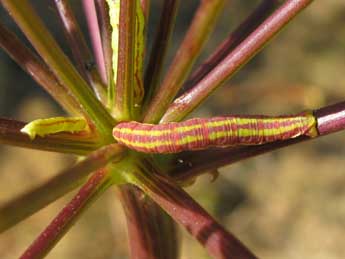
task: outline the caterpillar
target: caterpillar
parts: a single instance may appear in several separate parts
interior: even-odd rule
[[[43,137],[47,135],[57,133],[64,132],[68,132],[72,133],[84,131],[89,131],[89,127],[85,119],[81,117],[72,117],[68,118],[64,117],[55,117],[51,118],[43,119],[38,119],[31,122],[25,125],[20,131],[23,133],[27,134],[32,141],[37,135]]]
[[[246,116],[236,116],[216,117],[208,119],[200,118],[196,118],[177,123],[175,122],[155,125],[151,124],[146,124],[133,121],[120,123],[113,128],[113,137],[120,143],[130,148],[140,152],[151,153],[177,153],[183,151],[205,149],[211,147],[224,147],[238,145],[258,145],[271,142],[293,138],[304,135],[310,137],[314,137],[318,135],[316,124],[316,120],[312,113],[304,113],[296,115],[273,117],[260,115]]]

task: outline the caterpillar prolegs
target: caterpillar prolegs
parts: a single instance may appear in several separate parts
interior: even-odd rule
[[[304,135],[310,137],[314,137],[318,135],[315,118],[310,112],[296,115],[273,117],[259,115],[247,116],[236,116],[216,117],[208,119],[200,118],[196,118],[177,123],[175,122],[155,125],[136,122],[127,122],[119,123],[113,130],[113,137],[120,143],[130,148],[141,152],[150,153],[175,153],[188,150],[196,150],[205,149],[211,147],[223,147],[239,145],[256,145],[293,138]]]

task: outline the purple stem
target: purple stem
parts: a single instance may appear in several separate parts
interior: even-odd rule
[[[164,4],[154,41],[149,59],[148,65],[145,74],[144,83],[146,96],[145,97],[145,102],[149,103],[155,90],[158,87],[165,58],[169,45],[170,40],[175,23],[175,19],[180,0],[165,0]]]
[[[99,99],[104,103],[106,99],[105,86],[101,81],[100,77],[96,68],[92,65],[93,61],[93,58],[82,33],[78,23],[74,15],[68,0],[55,0],[55,4],[58,11],[59,15],[66,38],[72,51],[73,56],[75,61],[76,61],[78,70],[93,88]]]
[[[55,76],[36,54],[27,47],[18,39],[16,35],[9,30],[2,24],[0,22],[0,45],[16,63],[36,81],[40,85],[68,112],[71,114],[79,115],[84,113],[83,112],[75,98],[71,95],[63,85],[59,82]]]
[[[149,164],[141,168],[140,172],[133,172],[132,178],[133,177],[137,178],[133,181],[149,196],[167,212],[175,221],[179,223],[195,238],[201,243],[212,257],[221,259],[230,258],[235,258],[248,259],[257,258],[240,241],[229,232],[227,231],[217,222],[196,202],[181,188],[175,184],[173,180],[164,175],[160,174],[153,168]]]
[[[4,205],[0,207],[0,232],[5,230],[31,215],[75,188],[92,172],[106,165],[111,160],[114,162],[119,161],[123,156],[123,148],[115,143],[95,151],[88,156],[83,160],[77,163],[72,167],[62,171],[57,175],[41,185],[16,198],[11,200]]]
[[[88,30],[90,34],[93,51],[95,58],[99,74],[100,74],[102,82],[107,85],[107,72],[105,64],[105,61],[103,53],[103,47],[102,45],[100,29],[98,23],[98,19],[94,0],[82,0],[85,15],[88,27]]]
[[[279,141],[277,142],[254,146],[241,146],[215,149],[205,150],[207,151],[187,152],[179,155],[178,160],[184,162],[182,163],[176,162],[173,169],[168,173],[179,181],[184,181],[195,177],[202,174],[206,171],[213,170],[216,168],[227,165],[252,157],[294,144],[313,139],[305,136],[302,136],[297,138],[284,141]],[[317,120],[317,128],[320,136],[330,134],[345,129],[345,102],[341,102],[336,104],[324,107],[314,111],[314,114]]]
[[[271,12],[273,8],[277,6],[279,2],[278,0],[263,0],[253,12],[234,30],[217,48],[214,53],[209,56],[192,74],[184,86],[184,90],[187,90],[196,85],[200,81],[229,53],[251,33]]]
[[[75,222],[80,215],[90,204],[96,198],[104,191],[109,184],[107,180],[107,175],[106,170],[102,169],[93,174],[74,197],[52,221],[46,228],[27,249],[19,259],[36,259],[43,258],[55,245]]]
[[[153,258],[158,259],[174,259],[178,258],[178,250],[179,252],[176,224],[157,204],[147,197],[145,195],[141,190],[134,186],[128,185],[120,187],[120,194],[121,202],[124,208],[126,215],[128,231],[131,258],[149,259]]]
[[[223,9],[225,0],[210,0],[206,1],[201,1],[198,8],[195,13],[187,32],[174,57],[162,82],[154,95],[145,112],[143,121],[149,123],[158,123],[164,113],[175,97],[177,93],[182,86],[190,71],[196,59],[199,55],[203,47],[207,41],[216,23],[219,14]]]
[[[160,122],[180,121],[202,103],[216,88],[220,86],[233,75],[246,63],[271,39],[292,19],[298,14],[307,6],[312,3],[312,0],[288,0],[269,17],[252,33],[243,41],[230,53],[210,72],[194,87],[178,98],[172,103],[161,120]]]

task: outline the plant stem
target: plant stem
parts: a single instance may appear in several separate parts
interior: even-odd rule
[[[252,146],[242,146],[205,150],[207,151],[187,152],[178,156],[178,159],[184,163],[174,163],[174,168],[169,171],[169,174],[179,181],[187,181],[207,171],[216,169],[216,168],[234,163],[252,157],[270,152],[277,149],[285,147],[305,141],[315,139],[304,136],[296,138],[262,145]],[[314,111],[314,114],[317,120],[317,128],[319,133],[319,137],[343,130],[345,129],[345,102],[341,102],[336,104],[324,107]]]
[[[195,86],[199,82],[218,64],[241,42],[259,25],[260,25],[265,18],[272,12],[273,8],[279,4],[280,0],[263,0],[253,12],[223,41],[216,49],[192,74],[184,86],[185,90],[187,90]]]
[[[144,103],[145,107],[151,100],[154,92],[157,87],[158,87],[164,63],[165,58],[169,45],[170,40],[175,23],[176,15],[180,0],[165,0],[164,3],[154,42],[149,59],[148,65],[146,70],[144,79],[145,93],[145,98]]]
[[[74,15],[68,0],[55,0],[55,4],[62,24],[67,41],[72,51],[73,57],[76,62],[79,73],[84,77],[93,88],[97,96],[101,101],[105,103],[106,99],[105,84],[104,86],[97,71],[93,63],[93,58],[82,33],[80,29],[79,25]]]
[[[45,136],[45,138],[37,137],[33,140],[30,139],[29,136],[19,131],[27,124],[24,122],[2,118],[0,118],[0,143],[9,145],[29,148],[34,149],[50,151],[62,153],[69,153],[79,155],[85,155],[95,150],[100,147],[99,141],[91,136],[89,136],[78,134],[74,134],[64,133]]]
[[[173,182],[173,180],[164,175],[160,174],[147,163],[137,171],[130,174],[129,180],[140,188],[167,212],[173,219],[179,223],[194,237],[201,243],[213,258],[244,258],[242,259],[256,258],[245,246],[230,233],[228,232],[218,223],[196,202],[181,188]]]
[[[96,0],[96,5],[99,15],[99,24],[102,42],[102,46],[105,65],[107,77],[108,92],[110,87],[114,88],[113,76],[112,63],[112,57],[113,53],[111,45],[111,33],[112,29],[111,29],[109,13],[108,7],[105,1],[106,0]]]
[[[150,0],[140,0],[142,9],[143,9],[144,15],[147,22],[149,18],[150,8]]]
[[[132,117],[134,106],[133,102],[134,72],[135,35],[136,6],[137,1],[122,0],[124,1],[120,1],[120,17],[119,30],[118,57],[118,61],[115,91],[115,100],[113,110],[113,114],[118,121],[128,120]]]
[[[102,169],[93,174],[74,197],[52,221],[46,228],[26,250],[19,259],[37,259],[45,257],[49,252],[64,235],[69,230],[84,211],[111,185],[111,182],[106,171]]]
[[[107,84],[107,72],[105,64],[105,60],[101,38],[100,28],[99,27],[97,14],[94,0],[82,0],[82,2],[87,23],[88,27],[88,31],[89,31],[94,54],[98,71],[101,77],[103,84]]]
[[[182,86],[192,67],[196,59],[199,55],[208,38],[212,31],[217,20],[218,16],[224,5],[225,0],[210,0],[206,1],[201,1],[190,26],[174,58],[162,83],[156,92],[145,113],[144,122],[151,123],[157,123],[160,119],[179,90]]]
[[[128,185],[120,186],[120,198],[126,214],[127,223],[130,246],[130,250],[131,258],[150,259],[177,259],[179,250],[176,229],[174,221],[154,202],[138,189],[134,186]]]
[[[0,0],[2,4],[7,10],[32,44],[36,50],[41,56],[62,84],[69,88],[87,114],[95,125],[106,142],[113,142],[111,131],[116,122],[113,119],[102,104],[97,100],[92,91],[63,52],[44,25],[41,19],[35,12],[30,4],[27,0]]]
[[[104,166],[111,160],[114,162],[119,161],[123,156],[124,149],[120,146],[116,144],[111,144],[113,145],[106,146],[90,154],[90,155],[80,162],[68,169],[63,171],[45,183],[26,193],[10,201],[0,208],[0,232],[2,232],[16,224],[44,207],[59,198],[63,195],[75,188],[83,182],[85,177],[92,172]]]
[[[67,90],[67,88],[60,84],[54,75],[42,61],[28,48],[18,39],[16,35],[7,29],[4,25],[0,23],[0,45],[16,63],[36,81],[40,85],[69,113],[75,115],[79,115],[84,114],[80,106],[76,100]]]
[[[243,41],[230,53],[210,72],[193,88],[175,100],[169,107],[160,122],[162,123],[172,121],[180,121],[191,112],[212,93],[215,89],[221,85],[232,76],[260,50],[271,39],[292,19],[306,7],[314,1],[310,0],[288,0],[269,17],[252,33]]]

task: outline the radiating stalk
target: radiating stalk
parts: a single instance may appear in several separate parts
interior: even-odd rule
[[[102,169],[93,174],[74,197],[52,221],[36,239],[26,250],[19,259],[37,259],[44,258],[56,244],[73,225],[85,210],[112,184],[106,170]]]
[[[95,150],[101,146],[98,140],[92,136],[81,134],[76,134],[66,133],[56,134],[48,136],[43,137],[36,137],[35,139],[31,140],[27,134],[23,134],[20,130],[27,124],[24,122],[2,118],[0,118],[0,143],[8,145],[23,147],[34,149],[50,151],[62,153],[68,153],[80,155],[85,155]]]
[[[97,128],[106,142],[112,142],[111,130],[115,123],[114,119],[110,115],[102,104],[97,100],[89,86],[83,79],[58,45],[30,4],[27,0],[0,0],[2,4],[7,10],[32,44],[36,50],[41,56],[62,84],[68,87]]]
[[[140,0],[141,4],[141,6],[143,10],[146,20],[147,21],[148,21],[150,10],[150,4],[151,0]]]
[[[98,18],[95,5],[95,1],[93,0],[82,0],[82,2],[87,23],[88,27],[88,31],[89,31],[94,54],[98,71],[101,77],[102,82],[105,84],[107,83],[107,73],[105,65],[105,59],[103,51],[103,46],[101,40],[101,35],[99,26],[98,22]]]
[[[92,172],[104,166],[111,160],[115,162],[120,160],[123,155],[123,148],[116,144],[112,144],[93,152],[83,160],[70,168],[63,171],[51,179],[41,185],[26,193],[10,201],[1,207],[0,208],[0,232],[2,232],[16,224],[31,215],[75,188],[83,182],[85,177]]]
[[[184,89],[188,90],[197,84],[202,79],[219,63],[225,58],[230,51],[237,47],[239,43],[245,39],[254,29],[262,23],[262,22],[272,11],[280,2],[279,0],[263,0],[253,12],[232,32],[230,34],[216,49],[192,74],[184,85]]]
[[[169,46],[170,40],[174,26],[175,22],[176,15],[180,0],[165,0],[163,7],[155,38],[149,59],[148,66],[145,73],[144,83],[145,89],[145,102],[147,105],[150,101],[155,90],[158,86],[160,82],[161,75],[164,64],[166,54]]]
[[[160,122],[180,121],[202,103],[216,88],[220,86],[233,75],[245,64],[275,36],[285,25],[305,8],[314,1],[310,0],[288,0],[268,18],[236,48],[220,63],[201,80],[197,85],[174,101],[169,107]]]
[[[84,114],[80,106],[74,97],[68,92],[66,87],[59,82],[54,75],[42,61],[28,48],[18,39],[16,35],[9,30],[2,24],[0,22],[0,45],[21,68],[26,72],[41,86],[69,113],[75,115],[79,115]]]
[[[179,252],[179,242],[175,223],[162,209],[135,186],[126,185],[120,187],[120,198],[125,211],[129,238],[130,252],[131,258],[150,259],[177,259]]]
[[[91,85],[95,92],[97,96],[101,101],[105,103],[106,99],[106,93],[105,84],[103,84],[96,68],[93,64],[94,63],[93,58],[85,40],[84,36],[74,15],[68,0],[55,0],[55,4],[58,12],[67,41],[72,51],[73,56],[77,66],[78,70],[87,82]]]
[[[116,75],[115,98],[113,112],[115,118],[120,121],[125,120],[129,120],[132,116],[134,107],[133,100],[134,75],[135,31],[136,9],[137,1],[122,0],[120,3],[120,14],[119,33],[118,54],[117,77]]]
[[[216,23],[218,16],[224,5],[225,0],[208,0],[206,1],[201,1],[190,26],[174,58],[162,83],[154,95],[145,114],[144,121],[148,123],[157,123],[160,119],[173,99],[174,99],[177,93],[182,86],[192,67],[196,59],[199,55],[209,36],[213,30],[214,26]]]
[[[143,162],[141,165],[138,165],[138,169],[125,175],[128,181],[136,185],[141,189],[168,213],[174,220],[180,224],[195,238],[201,243],[213,258],[238,258],[249,259],[256,258],[238,239],[228,232],[217,222],[196,202],[181,188],[173,182],[173,180],[158,172],[148,163]]]
[[[224,148],[193,152],[187,152],[178,156],[178,159],[184,163],[175,162],[171,166],[172,169],[168,170],[170,175],[180,182],[188,181],[210,170],[223,166],[238,162],[248,158],[267,153],[272,151],[278,149],[309,140],[315,139],[304,136],[298,137],[298,138],[255,146],[241,146]],[[314,111],[317,122],[317,129],[320,137],[326,135],[345,129],[345,102],[341,102],[336,104],[320,108]]]
[[[110,24],[109,9],[107,5],[106,0],[96,0],[96,4],[97,10],[99,14],[99,23],[100,31],[102,42],[102,46],[105,65],[107,77],[107,81],[108,91],[109,91],[111,87],[113,90],[114,86],[113,78],[112,57],[113,53],[111,45],[111,33],[112,29]]]

